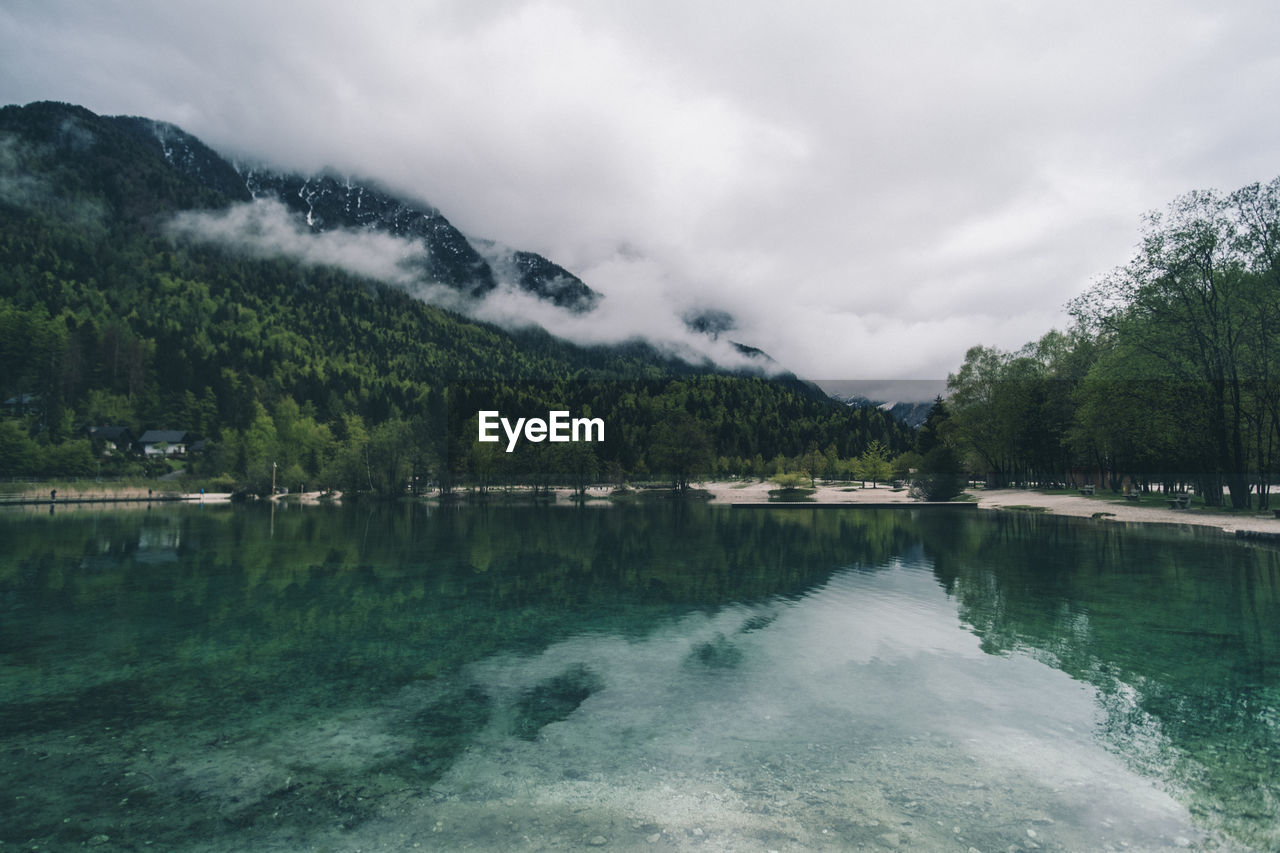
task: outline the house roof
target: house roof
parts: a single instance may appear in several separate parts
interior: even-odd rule
[[[163,443],[174,444],[186,442],[189,433],[185,431],[171,430],[147,430],[137,441],[142,444],[150,444]]]

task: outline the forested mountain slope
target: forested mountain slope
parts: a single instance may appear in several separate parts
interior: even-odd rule
[[[268,194],[313,229],[359,228],[422,240],[429,263],[407,273],[462,293],[480,293],[494,286],[491,264],[437,211],[327,177],[308,179],[239,170],[189,134],[145,119],[101,117],[76,106],[39,103],[0,109],[0,395],[0,476],[95,473],[104,458],[83,440],[85,426],[185,429],[211,442],[197,464],[205,473],[257,484],[274,461],[293,478],[394,493],[412,476],[452,481],[474,476],[478,467],[508,477],[517,473],[505,456],[493,465],[476,461],[467,425],[480,405],[525,414],[563,408],[604,418],[611,431],[585,463],[593,476],[672,473],[670,424],[678,423],[702,468],[747,468],[762,460],[828,451],[827,457],[857,455],[874,438],[895,449],[906,445],[906,430],[879,411],[846,409],[795,379],[727,374],[707,364],[690,365],[642,343],[583,348],[536,330],[509,332],[432,305],[380,280],[289,256],[196,239],[173,224],[192,211],[222,212]],[[522,288],[569,310],[587,311],[598,295],[550,260],[519,251],[510,258]],[[558,467],[550,458],[524,460],[524,472]],[[108,459],[118,469],[132,465],[127,459]]]

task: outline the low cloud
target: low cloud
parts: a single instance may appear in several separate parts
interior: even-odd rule
[[[288,257],[311,266],[330,266],[401,288],[428,303],[509,329],[539,327],[557,336],[582,345],[614,344],[641,339],[670,355],[695,363],[709,362],[728,368],[765,367],[760,360],[746,357],[725,339],[715,340],[688,330],[681,318],[687,307],[662,288],[663,272],[658,265],[623,253],[593,269],[611,285],[593,311],[573,312],[519,289],[512,264],[493,263],[498,287],[481,298],[472,298],[422,275],[427,250],[420,242],[365,229],[337,229],[314,233],[300,216],[275,199],[258,199],[215,212],[189,211],[176,215],[167,228],[174,238],[211,242],[259,257]],[[483,253],[497,260],[511,251],[494,244],[474,240]]]
[[[456,311],[465,310],[466,299],[454,289],[422,278],[421,271],[426,254],[424,246],[411,240],[364,229],[337,229],[314,233],[299,216],[276,199],[255,199],[218,212],[189,211],[178,214],[169,224],[169,232],[173,237],[214,243],[258,257],[288,257],[307,265],[333,267],[410,291],[430,304]]]
[[[60,220],[82,229],[100,229],[104,227],[105,211],[98,202],[84,199],[73,199],[55,190],[49,182],[33,173],[27,164],[46,153],[9,134],[0,134],[0,200],[9,205],[31,211],[46,211]]]
[[[286,256],[309,265],[334,266],[355,274],[402,286],[421,284],[413,269],[425,256],[425,249],[411,241],[368,230],[338,229],[317,233],[311,231],[302,220],[282,203],[273,199],[257,199],[217,212],[189,211],[178,214],[170,223],[169,230],[172,235],[225,245],[261,257]]]
[[[557,336],[582,345],[614,344],[637,339],[643,340],[667,354],[695,363],[710,362],[726,368],[769,369],[768,362],[745,356],[723,334],[717,339],[690,330],[683,319],[690,309],[687,300],[669,290],[670,281],[659,264],[624,252],[583,272],[579,277],[604,296],[592,311],[580,313],[567,311],[517,288],[514,281],[499,277],[499,288],[471,307],[468,313],[481,320],[509,328],[538,326]]]

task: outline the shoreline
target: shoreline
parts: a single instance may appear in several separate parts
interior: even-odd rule
[[[1268,510],[1266,515],[1254,510],[1230,513],[1194,508],[1176,510],[1143,504],[1133,504],[1120,496],[1100,495],[1094,498],[1069,494],[1052,494],[1026,489],[1007,489],[988,491],[979,489],[966,492],[981,510],[1012,511],[1042,511],[1049,514],[1108,522],[1214,527],[1226,534],[1269,534],[1280,539],[1280,521]],[[820,484],[809,498],[813,504],[838,504],[851,506],[924,505],[910,499],[906,490],[895,491],[885,486],[878,488],[852,488],[847,485]],[[711,504],[748,503],[768,504],[769,483],[706,482],[696,486],[712,493]],[[966,502],[954,502],[960,507]]]
[[[1227,534],[1252,533],[1270,534],[1280,537],[1280,520],[1270,515],[1263,515],[1255,509],[1232,513],[1206,510],[1202,508],[1171,509],[1131,503],[1119,496],[1104,495],[1092,498],[1068,494],[1047,494],[1032,490],[1005,489],[986,492],[980,490],[975,493],[980,509],[1014,511],[1037,508],[1054,515],[1094,519],[1101,522],[1165,524],[1216,528]]]
[[[1057,494],[1025,489],[1005,489],[989,491],[976,489],[965,492],[973,500],[951,502],[956,506],[976,505],[978,510],[1001,511],[1028,511],[1114,523],[1158,524],[1215,528],[1226,534],[1262,534],[1262,538],[1280,537],[1280,521],[1267,511],[1250,510],[1237,513],[1209,511],[1199,507],[1178,510],[1129,502],[1119,495],[1102,494],[1092,498],[1073,494]],[[710,493],[709,505],[753,505],[803,508],[807,506],[889,507],[936,506],[911,500],[906,489],[895,490],[886,485],[862,488],[846,483],[820,483],[804,502],[786,503],[769,501],[769,492],[777,487],[768,482],[706,481],[690,484],[693,488]],[[557,490],[556,503],[571,503],[570,490]]]
[[[1105,494],[1094,497],[1023,489],[977,490],[965,493],[973,500],[952,502],[957,506],[975,505],[980,510],[1039,512],[1109,522],[1209,527],[1244,537],[1254,534],[1280,539],[1280,519],[1256,510],[1229,513],[1201,508],[1169,509],[1147,504],[1134,504],[1120,497]],[[886,507],[935,506],[911,500],[906,489],[892,489],[888,484],[865,488],[849,483],[820,483],[803,501],[787,502],[771,501],[769,493],[777,490],[773,483],[754,481],[706,481],[691,483],[691,488],[708,494],[706,504],[723,506],[832,507]],[[168,491],[148,495],[142,488],[131,487],[119,490],[91,490],[67,489],[55,500],[30,494],[0,497],[0,506],[13,508],[122,509],[158,504],[229,504],[230,493],[191,493]],[[274,500],[304,505],[341,502],[339,495],[322,500],[320,491],[277,496]],[[589,488],[587,505],[610,506],[611,486]],[[553,504],[566,505],[578,503],[572,489],[555,489]],[[438,494],[431,494],[424,499],[437,500]]]

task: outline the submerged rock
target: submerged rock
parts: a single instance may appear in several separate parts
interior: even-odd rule
[[[693,647],[688,660],[692,664],[696,664],[715,669],[728,669],[736,667],[741,663],[743,656],[742,651],[721,633],[717,633],[713,640],[699,644]]]
[[[524,740],[534,740],[542,728],[551,723],[566,719],[590,695],[604,686],[600,678],[584,666],[579,665],[555,677],[541,683],[523,692],[517,706],[517,717],[513,726],[513,733]]]
[[[772,624],[777,618],[777,614],[760,615],[754,616],[744,622],[740,629],[740,633],[747,633],[763,629]]]

